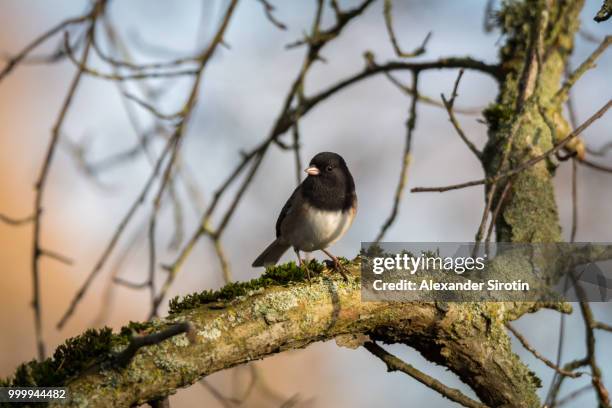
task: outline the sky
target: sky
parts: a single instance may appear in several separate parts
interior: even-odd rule
[[[102,322],[116,328],[128,321],[146,319],[149,294],[118,287],[110,300],[103,296],[112,267],[131,240],[136,240],[119,273],[122,277],[138,282],[146,277],[146,240],[143,233],[151,207],[149,202],[133,220],[108,267],[104,269],[68,325],[59,332],[54,325],[85,278],[151,171],[150,164],[143,156],[101,174],[97,182],[84,175],[70,153],[71,142],[87,145],[87,160],[96,161],[133,146],[137,140],[115,83],[87,76],[79,90],[61,134],[62,142],[54,160],[44,205],[42,240],[49,247],[75,259],[71,267],[49,260],[42,261],[44,332],[49,348],[99,322],[96,316],[105,304],[109,309]],[[276,2],[275,16],[289,27],[285,32],[273,26],[265,17],[259,1],[241,1],[224,39],[230,48],[219,49],[207,67],[197,105],[186,135],[183,158],[206,202],[240,159],[240,152],[254,146],[267,136],[303,58],[303,49],[285,50],[285,45],[299,39],[310,26],[314,12],[313,1]],[[353,257],[362,243],[375,237],[388,214],[400,169],[410,99],[397,90],[381,75],[348,88],[316,107],[300,122],[304,164],[319,151],[341,152],[356,179],[359,213],[349,233],[332,248],[334,254]],[[416,186],[449,184],[482,177],[480,165],[454,132],[443,110],[420,103],[406,191],[398,217],[385,239],[389,241],[472,241],[485,205],[481,186],[442,194],[412,194],[407,191]],[[280,399],[258,388],[249,406],[279,405],[278,400],[300,394],[300,406],[371,406],[382,401],[391,406],[427,402],[430,407],[449,406],[444,398],[402,374],[392,373],[364,350],[347,350],[329,341],[253,363]],[[67,60],[51,65],[23,65],[0,83],[0,212],[23,217],[32,212],[34,181],[38,173],[52,127],[75,69]],[[111,2],[109,12],[122,37],[140,61],[159,61],[190,54],[206,45],[227,2],[136,0]],[[428,32],[434,33],[421,60],[470,55],[493,64],[503,39],[498,32],[483,33],[484,1],[395,1],[394,18],[397,37],[405,50],[417,47]],[[292,154],[275,147],[266,157],[222,238],[235,280],[247,280],[262,273],[249,265],[274,236],[275,217],[296,184]],[[19,363],[35,356],[30,297],[30,228],[0,225],[0,257],[4,277],[0,331],[0,377],[10,374]],[[380,0],[347,28],[340,38],[322,51],[327,62],[316,64],[306,79],[306,94],[312,94],[363,68],[363,52],[370,49],[379,61],[395,58],[384,25]],[[90,2],[83,1],[3,0],[0,4],[0,51],[14,54],[45,29],[70,16],[81,14]],[[610,211],[612,176],[580,167],[578,241],[612,242]],[[223,285],[222,276],[210,242],[201,240],[171,289],[170,297]],[[612,54],[608,51],[574,88],[578,121],[585,120],[611,97]],[[559,316],[543,310],[516,323],[537,348],[553,359]],[[468,71],[461,82],[457,106],[480,109],[492,101],[497,91],[495,82],[485,75]],[[416,351],[394,345],[388,349],[447,384],[470,393],[453,374],[424,360]],[[571,222],[570,164],[559,167],[555,183],[564,235],[567,239]],[[153,83],[160,91],[159,108],[167,113],[180,106],[191,84],[188,79]],[[420,77],[421,92],[435,98],[451,91],[457,71],[427,72]],[[216,373],[208,380],[227,395],[245,387],[249,367]],[[174,231],[171,207],[163,207],[158,230],[161,263],[171,262],[177,254],[166,248]],[[595,150],[610,140],[612,121],[607,116],[585,131],[584,142]],[[190,406],[193,401],[214,403],[212,394],[197,384],[172,396],[173,407]],[[588,0],[582,15],[583,30],[598,38],[610,33],[610,23],[595,24],[592,19],[601,2]],[[584,350],[581,322],[571,315],[567,327],[566,357],[577,356]],[[477,121],[479,115],[458,116],[468,136],[481,148],[486,140],[486,127]],[[514,342],[516,351],[547,384],[553,373]],[[571,64],[577,66],[597,45],[579,35]],[[185,204],[185,233],[188,238],[197,226],[200,210]],[[605,373],[611,370],[610,335],[597,343]],[[609,304],[594,305],[598,318],[612,320]],[[152,124],[151,115],[136,107],[137,117],[143,129]],[[55,49],[62,38],[56,36],[37,51],[40,55]],[[593,405],[593,393],[576,400],[573,406]],[[332,12],[327,8],[322,25],[332,23]],[[612,156],[596,158],[602,164],[612,165]],[[586,382],[578,379],[566,392]],[[129,83],[129,90],[139,92],[137,84]],[[408,83],[408,72],[397,76]],[[605,385],[612,388],[609,374]],[[339,2],[348,7],[356,2]]]

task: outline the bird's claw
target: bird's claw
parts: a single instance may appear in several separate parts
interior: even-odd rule
[[[348,277],[347,273],[349,272],[347,268],[336,258],[332,260],[326,260],[327,266],[331,269],[341,274],[341,275],[345,281],[348,281]]]

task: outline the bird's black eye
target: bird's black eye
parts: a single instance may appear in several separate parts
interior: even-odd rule
[[[328,165],[326,168],[327,173],[328,172],[331,172],[333,170],[333,166],[332,165]]]

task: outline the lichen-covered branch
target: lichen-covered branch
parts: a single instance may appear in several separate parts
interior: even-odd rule
[[[556,134],[562,137],[569,134],[569,126],[562,115],[563,103],[555,98],[563,77],[567,60],[572,51],[574,34],[578,30],[579,14],[584,1],[577,1],[568,3],[553,1],[549,7],[539,0],[530,0],[522,2],[508,2],[500,13],[501,30],[507,37],[506,44],[501,48],[500,55],[504,74],[496,103],[489,106],[485,113],[489,128],[489,140],[484,152],[483,164],[488,177],[494,176],[497,172],[513,124],[520,123],[513,135],[507,163],[503,167],[502,171],[513,167],[552,148],[557,142],[539,110],[544,110],[556,128]],[[506,202],[496,221],[497,240],[503,242],[556,242],[561,240],[561,231],[552,182],[555,167],[549,160],[545,160],[516,175]],[[543,21],[548,23],[539,29],[532,29]],[[520,92],[525,87],[530,87],[529,92]],[[537,34],[542,38],[532,38]],[[520,103],[519,98],[527,99]],[[519,112],[517,106],[523,107]],[[529,82],[524,80],[533,77]]]
[[[89,331],[59,347],[52,359],[29,363],[20,367],[11,381],[12,385],[67,385],[74,407],[87,400],[88,406],[128,406],[162,398],[214,372],[290,349],[303,348],[315,342],[329,340],[349,334],[366,334],[373,340],[406,344],[415,348],[430,360],[448,367],[473,389],[483,403],[493,406],[536,406],[538,402],[534,391],[539,382],[511,350],[505,327],[506,322],[547,306],[535,303],[410,303],[362,302],[357,264],[350,264],[351,277],[348,282],[313,262],[309,268],[320,273],[311,283],[305,281],[304,273],[292,263],[268,270],[263,277],[246,283],[232,283],[217,291],[191,295],[180,301],[172,301],[168,318],[144,323],[132,323],[118,334],[111,334],[110,328],[100,332]],[[116,363],[116,356],[131,345],[134,331],[140,336],[154,334],[182,322],[189,322],[193,327],[191,339],[182,334],[140,349],[124,368]]]

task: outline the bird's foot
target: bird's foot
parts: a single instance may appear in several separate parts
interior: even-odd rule
[[[309,283],[311,283],[311,277],[310,270],[308,266],[308,260],[300,259],[302,258],[298,257],[298,267],[306,272],[306,278]]]
[[[348,275],[347,275],[349,272],[347,268],[343,265],[337,257],[334,257],[330,260],[326,260],[327,265],[328,267],[336,272],[340,273],[344,280],[348,282]]]

